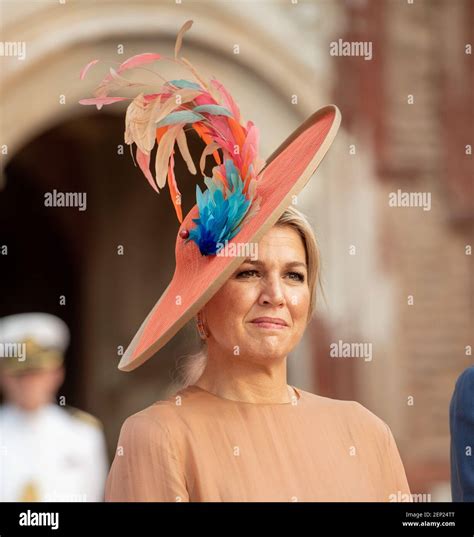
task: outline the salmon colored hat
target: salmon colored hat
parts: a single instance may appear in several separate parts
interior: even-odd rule
[[[216,293],[247,256],[242,254],[245,246],[258,242],[292,203],[292,198],[299,193],[316,170],[333,141],[341,121],[339,109],[334,105],[325,106],[311,115],[264,161],[258,155],[258,130],[252,122],[242,123],[238,106],[224,86],[213,77],[210,81],[205,80],[186,58],[178,57],[184,33],[192,26],[193,21],[187,21],[178,33],[174,58],[167,58],[155,53],[143,53],[126,60],[104,78],[95,91],[94,98],[80,100],[80,104],[101,106],[131,99],[126,115],[125,144],[136,144],[136,161],[153,189],[157,192],[167,184],[180,225],[175,247],[176,267],[172,280],[138,330],[118,365],[119,370],[131,371],[149,359],[169,341]],[[188,148],[184,128],[189,123],[206,144],[200,160],[200,170],[203,176],[207,156],[212,155],[216,163],[211,177],[203,177],[207,188],[203,193],[196,184],[197,203],[183,219],[181,208],[181,197],[174,174],[174,148],[176,143],[190,172],[196,175],[196,169]],[[147,85],[130,81],[121,75],[124,71],[162,60],[172,61],[190,70],[195,81],[181,79],[165,81],[158,93],[139,93],[135,98],[113,97],[108,93],[119,88]],[[156,178],[150,171],[150,157],[156,141],[158,145],[155,162]],[[81,80],[99,59],[86,64],[81,73]]]

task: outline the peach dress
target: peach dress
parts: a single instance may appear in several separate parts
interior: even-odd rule
[[[322,397],[293,387],[295,394],[289,403],[253,403],[236,401],[218,396],[193,384],[165,400],[157,402],[126,419],[121,428],[116,454],[107,479],[105,501],[200,502],[245,502],[276,501],[281,502],[346,501],[411,501],[409,487],[402,462],[390,428],[379,418],[359,403]]]

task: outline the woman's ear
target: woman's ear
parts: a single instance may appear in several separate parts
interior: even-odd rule
[[[209,338],[209,333],[202,310],[201,310],[197,313],[196,318],[196,322],[197,328],[200,336],[204,341],[208,336]]]

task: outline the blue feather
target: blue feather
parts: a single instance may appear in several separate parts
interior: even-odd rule
[[[202,89],[202,88],[199,84],[186,80],[182,79],[178,79],[176,80],[172,80],[167,82],[168,85],[174,85],[175,87],[182,88]]]
[[[192,123],[206,119],[200,114],[198,114],[191,111],[183,110],[184,111],[179,111],[168,114],[167,116],[156,124],[156,128],[167,125],[181,123]]]
[[[247,199],[243,191],[244,184],[235,165],[231,159],[226,159],[225,164],[227,180],[229,187],[224,186],[218,179],[205,177],[205,182],[208,187],[203,193],[196,184],[196,196],[199,213],[199,217],[192,220],[197,226],[191,230],[187,240],[193,240],[198,246],[202,255],[215,255],[218,251],[217,243],[223,243],[232,239],[240,230],[240,225],[251,205],[251,200]]]
[[[214,115],[223,115],[225,116],[232,117],[232,113],[229,110],[222,106],[218,105],[206,104],[208,105],[200,105],[193,108],[193,111],[203,113],[201,112],[208,113]]]

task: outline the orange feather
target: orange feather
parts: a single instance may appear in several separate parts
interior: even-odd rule
[[[171,154],[170,160],[168,168],[168,175],[167,173],[168,184],[172,201],[179,221],[181,224],[183,220],[181,203],[178,203],[178,197],[181,202],[181,195],[177,187],[174,172],[174,149]]]
[[[163,126],[165,127],[160,127],[156,129],[156,140],[158,144],[159,144],[163,136],[166,132],[168,130],[168,126]]]
[[[226,120],[227,118],[228,123],[233,135],[236,142],[239,146],[241,150],[245,141],[245,135],[244,131],[242,127],[235,119],[231,117],[227,117]]]
[[[192,124],[193,127],[198,134],[203,140],[206,144],[207,145],[213,141],[213,139],[206,131],[198,122]],[[220,155],[219,155],[218,151],[214,151],[213,154],[215,160],[218,165],[222,164],[221,163]]]

